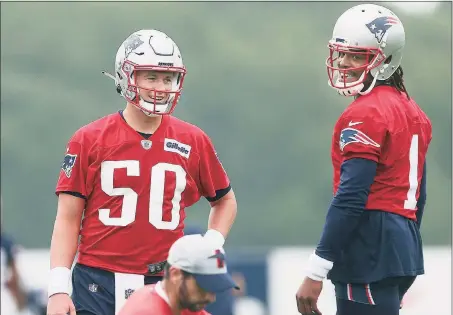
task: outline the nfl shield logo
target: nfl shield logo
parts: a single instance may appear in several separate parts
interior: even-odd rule
[[[98,291],[98,285],[93,283],[91,284],[89,284],[88,287],[89,291],[93,292],[94,293]]]
[[[152,141],[148,140],[141,140],[141,144],[142,146],[145,150],[149,150],[150,149],[152,145]]]

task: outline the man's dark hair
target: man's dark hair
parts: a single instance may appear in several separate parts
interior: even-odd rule
[[[400,93],[402,93],[406,94],[407,98],[410,99],[410,97],[408,93],[404,84],[404,80],[403,75],[404,75],[403,70],[401,66],[400,65],[397,69],[387,80],[383,81],[377,81],[375,86],[383,85],[392,86],[396,88]],[[363,90],[365,90],[369,87],[373,80],[373,76],[369,73],[366,80],[364,82],[364,86]],[[387,62],[388,62],[392,59],[389,58]]]
[[[401,93],[405,93],[408,99],[410,99],[410,97],[408,93],[404,84],[404,80],[403,75],[404,75],[403,70],[401,66],[399,66],[395,72],[386,80],[385,81],[386,84],[393,86]]]
[[[170,273],[170,269],[171,265],[167,262],[164,266],[164,274],[163,278],[165,279],[169,279]],[[192,276],[191,275],[190,273],[183,270],[180,271],[182,272],[184,277]]]
[[[164,266],[164,274],[163,278],[166,279],[170,278],[169,277],[169,272],[171,265],[167,262]]]

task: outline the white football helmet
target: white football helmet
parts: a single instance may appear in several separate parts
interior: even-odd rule
[[[393,12],[386,8],[378,5],[370,4],[361,4],[351,8],[342,14],[338,19],[334,28],[332,38],[328,44],[330,54],[326,61],[328,76],[328,84],[335,89],[342,95],[347,96],[354,96],[358,94],[364,95],[369,93],[375,85],[377,80],[387,80],[397,70],[401,63],[402,57],[402,52],[405,45],[405,33],[403,25],[399,19]],[[342,69],[338,67],[337,60],[342,53],[348,53],[352,54],[356,53],[365,54],[367,58],[367,62],[364,66],[357,68]],[[348,71],[363,71],[363,73],[358,80],[351,82],[347,82]],[[374,78],[365,91],[361,91],[364,89],[364,81],[369,78],[368,73]]]
[[[182,58],[180,51],[175,42],[163,32],[156,30],[141,30],[133,33],[122,43],[117,52],[115,63],[115,77],[103,72],[114,79],[117,87],[117,91],[130,103],[141,109],[146,115],[150,116],[170,114],[174,111],[176,105],[181,95],[186,70]],[[136,85],[136,73],[140,70],[169,71],[174,73],[172,80],[172,87],[171,91],[153,90],[154,94],[161,92],[169,94],[167,101],[159,103],[155,96],[152,102],[146,101],[139,96],[139,90],[144,88]]]

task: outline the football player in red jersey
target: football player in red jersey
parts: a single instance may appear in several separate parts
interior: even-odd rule
[[[149,314],[162,315],[210,315],[204,309],[208,304],[215,301],[216,293],[221,293],[234,288],[239,289],[228,272],[225,260],[225,250],[221,247],[216,247],[209,243],[199,234],[185,235],[176,241],[171,247],[165,268],[164,279],[156,284],[146,285],[132,294],[120,311],[118,315],[145,315]]]
[[[155,283],[162,278],[163,268],[170,246],[183,235],[185,211],[203,196],[212,204],[205,239],[217,246],[222,246],[236,216],[236,200],[227,175],[217,155],[211,140],[200,128],[170,115],[173,111],[181,95],[186,71],[180,51],[174,41],[165,34],[156,30],[140,30],[130,35],[119,48],[115,62],[115,80],[117,92],[127,100],[125,109],[97,120],[77,130],[69,141],[57,185],[58,209],[51,244],[51,268],[48,292],[49,296],[48,315],[70,314],[109,315],[116,314],[130,292],[148,283]],[[72,301],[69,295],[70,269],[78,248],[78,259],[72,274]]]
[[[394,13],[384,7],[370,4],[362,4],[353,7],[341,15],[335,25],[332,38],[329,42],[330,55],[327,60],[329,85],[345,96],[353,96],[354,100],[341,115],[334,128],[331,153],[333,167],[334,196],[329,209],[321,239],[314,253],[310,256],[307,274],[296,295],[299,313],[304,314],[320,313],[317,304],[324,277],[330,279],[335,286],[337,305],[337,315],[395,315],[399,313],[401,299],[417,276],[424,273],[424,269],[420,226],[426,199],[426,156],[432,136],[432,127],[429,119],[408,93],[403,83],[402,54],[405,43],[405,33],[402,23]]]

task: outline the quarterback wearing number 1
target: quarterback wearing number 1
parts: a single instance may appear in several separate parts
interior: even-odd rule
[[[327,62],[328,84],[342,95],[355,97],[353,102],[346,108],[337,121],[333,131],[331,153],[333,168],[333,198],[327,215],[323,233],[315,252],[310,256],[307,275],[297,294],[298,309],[301,314],[319,313],[317,303],[324,277],[330,279],[335,286],[337,305],[337,315],[398,315],[401,299],[417,276],[424,273],[422,243],[419,231],[426,199],[426,156],[432,136],[432,128],[429,118],[409,95],[404,84],[401,63],[405,40],[405,32],[401,20],[391,11],[384,7],[370,4],[360,4],[346,11],[338,18],[328,45],[330,52]]]
[[[58,207],[51,245],[51,270],[50,274],[48,314],[109,315],[116,314],[129,296],[135,291],[146,284],[156,283],[161,280],[170,247],[183,233],[186,210],[204,196],[210,203],[211,209],[205,240],[216,247],[222,247],[236,216],[236,200],[227,175],[208,136],[198,127],[176,118],[171,115],[181,95],[186,72],[181,53],[174,41],[165,34],[156,30],[140,30],[130,35],[120,47],[116,55],[114,75],[106,74],[115,80],[116,90],[127,102],[126,108],[95,121],[77,130],[69,141],[57,185]],[[78,248],[78,259],[72,273],[72,300],[69,296],[70,269]]]

